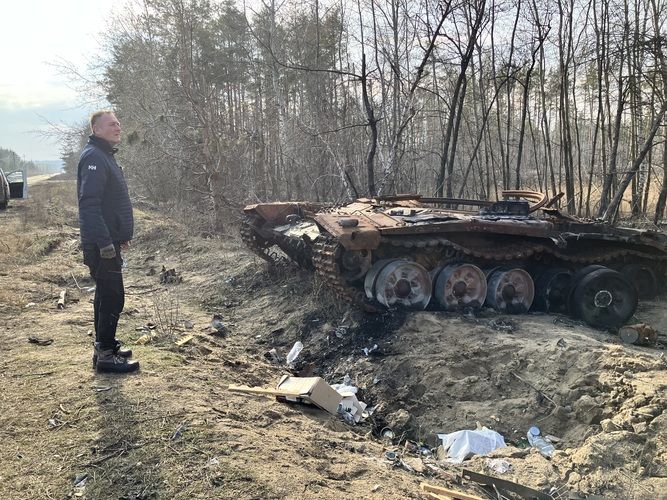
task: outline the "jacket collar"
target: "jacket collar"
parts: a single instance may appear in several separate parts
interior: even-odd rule
[[[103,139],[99,137],[94,135],[89,135],[89,144],[92,144],[98,147],[104,151],[110,154],[115,154],[118,150],[117,148],[113,147],[110,143]]]

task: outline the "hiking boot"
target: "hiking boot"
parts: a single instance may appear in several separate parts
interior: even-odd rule
[[[127,349],[122,347],[121,341],[115,340],[114,354],[124,358],[130,358],[133,354],[131,349]],[[95,370],[97,364],[98,356],[98,350],[99,349],[95,348],[93,356],[93,367]]]
[[[115,353],[115,349],[100,349],[96,343],[95,349],[96,353],[96,368],[97,372],[117,373],[127,373],[137,371],[139,368],[139,362],[135,360],[131,361]]]

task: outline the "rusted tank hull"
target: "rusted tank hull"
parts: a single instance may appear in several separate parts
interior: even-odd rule
[[[655,294],[664,281],[667,264],[667,236],[658,232],[619,227],[573,218],[549,207],[550,203],[542,194],[530,191],[513,191],[504,193],[509,197],[529,200],[497,202],[424,198],[413,195],[373,199],[361,199],[339,208],[306,203],[278,203],[246,206],[246,221],[242,230],[243,239],[251,249],[270,262],[275,256],[270,249],[275,245],[302,267],[312,269],[343,299],[373,311],[391,307],[457,309],[489,305],[507,313],[524,312],[532,308],[572,314],[595,326],[616,328],[633,317],[640,288],[643,295]],[[581,270],[592,265],[603,267],[581,274]],[[577,307],[568,305],[576,294]],[[470,211],[467,207],[479,207],[479,211]],[[487,295],[480,299],[481,288]]]

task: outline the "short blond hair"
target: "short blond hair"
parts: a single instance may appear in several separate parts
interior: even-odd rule
[[[109,109],[103,109],[97,111],[92,114],[91,115],[89,121],[91,132],[92,132],[94,126],[98,119],[102,116],[106,114],[114,114],[114,111]]]

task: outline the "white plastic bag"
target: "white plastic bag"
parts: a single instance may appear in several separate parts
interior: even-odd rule
[[[466,430],[458,431],[448,434],[438,434],[438,438],[442,440],[444,450],[449,458],[448,462],[455,463],[461,463],[467,458],[473,455],[486,455],[496,449],[506,447],[503,436],[498,433],[485,427],[479,430]]]

